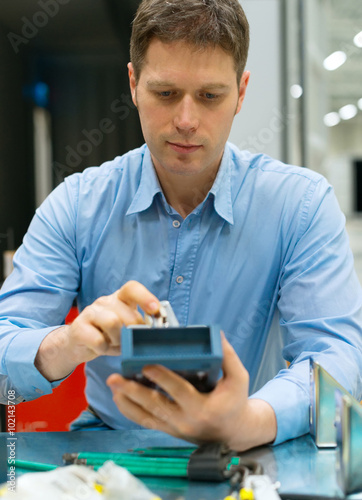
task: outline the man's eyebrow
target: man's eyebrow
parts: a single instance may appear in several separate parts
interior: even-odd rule
[[[148,87],[173,87],[175,86],[172,82],[164,80],[149,80],[146,82]]]
[[[230,90],[231,86],[224,83],[210,83],[202,86],[201,88],[204,88],[210,90]]]
[[[200,89],[215,90],[230,90],[231,86],[224,83],[220,83],[212,82],[214,83],[209,83],[201,84]],[[149,80],[146,82],[148,87],[176,87],[176,85],[170,81],[162,80]]]

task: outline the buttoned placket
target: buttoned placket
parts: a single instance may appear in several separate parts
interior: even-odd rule
[[[192,277],[194,269],[199,240],[200,226],[200,215],[197,213],[191,213],[185,220],[181,221],[173,217],[171,231],[171,236],[175,243],[170,247],[174,249],[174,253],[171,257],[173,264],[171,271],[170,287],[169,292],[169,300],[173,306],[180,324],[186,325],[188,320],[189,305]]]

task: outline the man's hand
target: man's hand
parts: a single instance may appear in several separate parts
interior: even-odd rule
[[[255,446],[272,442],[276,436],[276,416],[270,405],[262,400],[248,399],[249,375],[232,347],[223,336],[223,375],[212,392],[206,394],[198,392],[188,381],[162,366],[158,365],[144,367],[143,374],[170,395],[172,400],[158,391],[146,387],[134,381],[126,380],[118,374],[113,374],[106,380],[113,393],[113,398],[120,412],[130,419],[145,427],[160,430],[179,438],[200,444],[204,442],[215,441],[227,443],[232,449],[242,451]]]
[[[116,356],[120,354],[120,332],[123,325],[144,324],[143,316],[137,311],[137,306],[149,314],[156,314],[159,310],[159,300],[141,284],[135,281],[130,281],[111,295],[98,298],[94,303],[84,309],[71,325],[55,330],[45,337],[40,346],[35,361],[35,365],[42,374],[50,381],[58,380],[65,377],[80,363],[92,360],[99,356],[106,355]]]

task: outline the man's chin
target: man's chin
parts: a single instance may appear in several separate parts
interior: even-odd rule
[[[173,164],[169,163],[171,164],[167,164],[165,170],[175,175],[177,175],[185,177],[191,177],[195,175],[196,175],[202,171],[202,169],[199,165],[188,163],[190,164]]]

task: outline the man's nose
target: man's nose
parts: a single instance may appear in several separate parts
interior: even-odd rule
[[[174,120],[174,124],[180,133],[189,133],[197,130],[199,123],[199,119],[197,110],[197,106],[191,96],[184,96],[177,106],[175,115]]]

